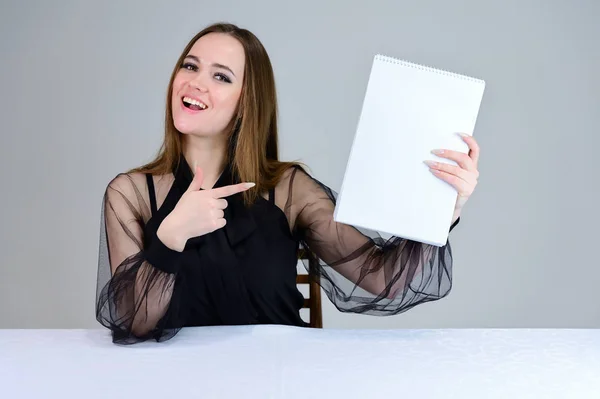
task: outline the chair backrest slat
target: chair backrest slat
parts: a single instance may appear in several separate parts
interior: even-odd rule
[[[308,308],[310,313],[310,327],[315,328],[322,328],[322,316],[321,293],[320,286],[317,280],[318,276],[317,268],[318,264],[318,259],[311,252],[301,248],[298,252],[298,259],[308,262],[309,268],[309,274],[299,274],[296,280],[297,284],[309,284],[309,296],[305,299],[303,308]]]

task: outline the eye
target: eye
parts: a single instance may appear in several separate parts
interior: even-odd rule
[[[216,79],[220,81],[225,81],[223,82],[231,83],[231,82],[230,78],[226,75],[221,73],[216,73],[215,76]]]
[[[181,66],[182,69],[184,69],[192,71],[197,71],[198,69],[198,67],[192,63],[186,62],[188,63],[183,63]]]

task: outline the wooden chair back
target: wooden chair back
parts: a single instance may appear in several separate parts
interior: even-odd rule
[[[308,284],[309,288],[309,293],[308,298],[305,298],[303,308],[309,309],[309,313],[310,319],[309,323],[311,328],[323,328],[322,319],[321,290],[317,279],[319,278],[317,272],[318,260],[312,252],[300,248],[298,252],[298,259],[308,263],[309,267],[309,274],[299,274],[297,277],[297,284]]]

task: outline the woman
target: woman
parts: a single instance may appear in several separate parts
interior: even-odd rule
[[[103,224],[99,270],[97,320],[112,330],[114,343],[132,343],[152,338],[158,341],[169,339],[183,326],[268,323],[306,326],[300,317],[303,298],[296,285],[297,250],[301,244],[322,261],[318,271],[322,286],[333,303],[342,311],[385,315],[401,313],[418,304],[443,298],[450,291],[452,258],[449,244],[440,248],[394,237],[387,241],[333,221],[335,198],[333,192],[314,179],[298,164],[278,161],[276,95],[272,67],[265,49],[253,33],[229,24],[215,24],[198,33],[185,48],[172,74],[168,89],[164,142],[157,159],[142,167],[117,176],[108,184],[103,203]],[[466,137],[471,149],[470,156],[449,151],[441,155],[458,162],[459,166],[431,164],[432,171],[455,187],[459,193],[452,228],[458,221],[463,206],[476,185],[478,149],[474,139]]]

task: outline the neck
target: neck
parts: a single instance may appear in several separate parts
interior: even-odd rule
[[[195,173],[195,167],[201,167],[203,174],[203,181],[202,188],[207,189],[211,189],[219,178],[225,167],[226,160],[227,142],[224,138],[224,134],[213,137],[201,137],[190,135],[183,135],[183,153],[185,158],[193,173]]]

